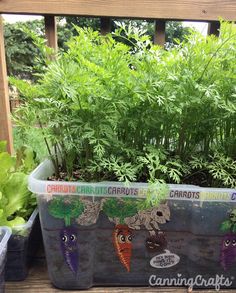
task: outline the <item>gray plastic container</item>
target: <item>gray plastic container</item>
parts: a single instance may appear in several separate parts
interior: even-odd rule
[[[45,180],[55,172],[50,161],[45,161],[29,176],[29,189],[37,195],[41,225],[50,279],[56,287],[64,289],[82,289],[98,286],[180,286],[199,288],[213,288],[217,290],[224,288],[236,288],[236,234],[231,232],[223,232],[219,229],[225,221],[236,222],[236,211],[235,207],[236,189],[214,188],[203,188],[191,185],[170,185],[166,200],[157,206],[146,209],[141,205],[144,199],[153,195],[160,196],[160,192],[155,186],[143,183],[124,184],[115,182],[88,183],[82,182],[58,182]]]
[[[0,229],[0,292],[2,293],[4,292],[5,284],[5,277],[4,279],[5,269],[6,259],[8,242],[11,235],[11,230],[9,227],[5,227],[1,226]]]
[[[9,240],[8,247],[7,256],[7,260],[5,272],[5,277],[6,281],[21,281],[25,279],[28,275],[29,267],[36,252],[42,240],[41,232],[38,214],[38,209],[35,209],[31,215],[29,219],[24,225],[20,225],[13,227],[13,232]]]

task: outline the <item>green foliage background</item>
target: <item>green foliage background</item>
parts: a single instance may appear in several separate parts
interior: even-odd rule
[[[15,229],[16,226],[24,224],[35,208],[36,204],[36,199],[28,189],[27,184],[28,177],[27,174],[35,167],[34,154],[32,149],[22,147],[22,148],[17,151],[16,156],[12,157],[6,152],[6,142],[0,140],[0,226],[9,226]]]
[[[35,79],[34,75],[37,69],[40,58],[42,58],[42,53],[36,45],[32,36],[26,31],[31,31],[38,35],[38,36],[45,37],[44,20],[33,20],[35,21],[19,22],[11,24],[5,22],[4,29],[5,45],[6,51],[7,71],[10,76],[17,76],[28,79]],[[80,27],[91,28],[94,30],[100,30],[100,19],[96,18],[70,17],[62,17],[59,19],[58,30],[58,45],[60,49],[65,50],[67,49],[66,43],[72,35],[76,35],[77,32],[74,26],[76,25]],[[190,32],[189,28],[184,28],[180,22],[168,22],[167,25],[166,35],[168,44],[174,44],[176,39],[183,41],[184,39]],[[148,35],[153,37],[154,33],[154,23],[140,20],[132,21],[124,21],[126,23],[146,31]],[[113,19],[112,24],[112,29],[113,31],[118,27]]]

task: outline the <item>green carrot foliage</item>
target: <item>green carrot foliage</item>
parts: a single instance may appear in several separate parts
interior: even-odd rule
[[[219,39],[212,35],[206,38],[194,31],[185,42],[168,50],[153,45],[148,38],[136,30],[132,35],[136,45],[130,44],[125,45],[117,41],[119,35],[125,36],[121,28],[111,35],[105,37],[91,30],[77,28],[78,36],[71,38],[67,43],[68,51],[59,53],[56,60],[50,61],[36,83],[32,84],[11,79],[12,83],[16,85],[24,99],[25,103],[16,113],[16,120],[23,125],[38,124],[42,132],[57,174],[60,163],[71,177],[73,168],[81,170],[81,179],[89,181],[109,180],[154,182],[158,180],[174,183],[180,183],[199,175],[205,178],[202,182],[206,185],[219,187],[223,186],[235,188],[236,167],[236,30],[234,24],[222,22]]]

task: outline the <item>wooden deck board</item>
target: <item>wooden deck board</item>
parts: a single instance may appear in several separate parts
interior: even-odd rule
[[[187,293],[187,288],[165,287],[152,287],[116,287],[96,287],[86,290],[61,290],[54,288],[51,284],[47,275],[46,263],[44,258],[39,258],[34,261],[34,264],[30,271],[28,278],[24,281],[20,282],[6,282],[5,293],[50,293],[67,292],[74,293],[80,291],[86,293],[147,293]],[[196,293],[215,293],[215,290],[200,290],[194,289],[193,292]],[[219,291],[222,293],[236,293],[236,289],[228,290],[230,289],[224,290],[223,289]]]

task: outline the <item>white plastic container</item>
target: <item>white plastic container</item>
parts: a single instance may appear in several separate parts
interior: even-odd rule
[[[4,273],[5,275],[5,270],[6,258],[8,242],[12,232],[11,233],[11,228],[2,226],[1,228],[0,226],[0,292],[2,293],[4,292],[5,282]]]
[[[29,177],[29,189],[37,195],[38,206],[50,279],[55,286],[64,289],[83,289],[95,286],[182,286],[200,288],[236,288],[236,280],[232,277],[236,274],[236,233],[225,233],[220,230],[221,224],[231,216],[232,210],[236,217],[235,201],[236,197],[236,189],[216,188],[206,188],[190,185],[168,185],[168,193],[164,201],[148,209],[142,204],[146,197],[162,195],[155,185],[143,183],[98,182],[100,183],[46,181],[54,172],[53,166],[50,161],[46,161],[35,169]],[[235,245],[229,252],[228,247],[224,247],[229,242]]]

